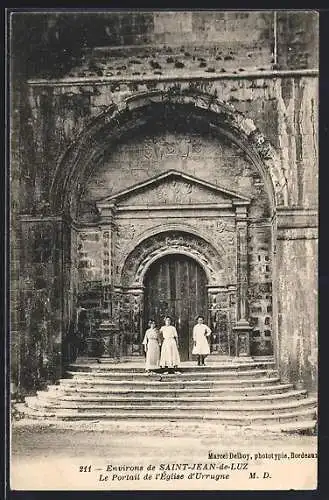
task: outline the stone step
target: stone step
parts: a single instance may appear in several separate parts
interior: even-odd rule
[[[271,424],[271,426],[257,425],[252,426],[254,429],[267,431],[274,432],[283,432],[291,434],[294,433],[315,433],[317,425],[317,420],[308,420],[300,420],[296,422],[292,422],[275,424]]]
[[[212,372],[217,372],[222,370],[227,371],[240,371],[250,369],[275,369],[275,361],[267,361],[265,362],[226,363],[228,364],[220,363],[207,363],[205,367],[200,367],[195,364],[181,367],[178,369],[182,373],[187,373],[203,371]],[[132,367],[128,362],[126,367],[124,364],[96,363],[89,363],[86,362],[82,363],[75,363],[68,366],[68,372],[106,372],[110,374],[115,373],[145,373],[145,369],[144,362],[140,367],[136,364]]]
[[[259,432],[263,431],[267,433],[273,433],[302,434],[306,434],[310,435],[315,433],[317,425],[317,421],[314,419],[300,418],[296,421],[286,422],[281,422],[259,423],[255,423],[246,426],[246,430],[253,430]]]
[[[203,389],[208,389],[226,387],[241,387],[250,388],[276,384],[280,383],[279,377],[268,377],[253,379],[248,378],[240,379],[240,378],[216,380],[196,380],[173,378],[168,376],[160,379],[155,379],[150,377],[143,380],[135,380],[131,381],[107,379],[101,377],[92,379],[88,378],[61,379],[60,386],[74,388],[96,388],[105,387],[109,390],[113,388],[121,388],[127,390],[156,388],[179,389],[186,389],[184,388],[194,389],[198,388]]]
[[[106,364],[109,366],[113,365],[118,366],[128,366],[132,364],[145,366],[145,356],[126,356],[118,359],[107,356],[102,356],[100,357],[78,357],[74,364],[82,364],[97,363]],[[274,362],[274,356],[260,356],[254,357],[248,356],[236,357],[214,354],[209,354],[206,359],[207,362],[213,364],[242,364],[256,362],[254,363],[263,362]],[[186,361],[180,362],[184,366],[189,365],[196,362],[196,358],[192,361]]]
[[[200,369],[187,373],[183,372],[170,374],[146,373],[131,373],[131,371],[123,372],[112,371],[110,374],[108,370],[94,370],[90,372],[66,372],[70,377],[75,380],[97,379],[125,381],[147,381],[151,380],[158,381],[171,380],[175,379],[184,381],[203,380],[219,380],[230,377],[256,379],[264,377],[277,376],[278,374],[277,370],[271,369],[265,369],[225,371],[209,371]]]
[[[282,421],[276,422],[272,420],[266,420],[266,422],[252,421],[254,422],[246,424],[245,422],[236,424],[225,421],[223,423],[223,428],[229,427],[233,429],[243,426],[247,429],[271,433],[279,433],[284,432],[293,434],[304,432],[312,433],[316,430],[317,421],[307,416],[299,416],[290,422]],[[20,411],[26,414],[26,416],[35,420],[42,420],[43,422],[47,419],[54,423],[54,421],[59,420],[54,414],[50,414],[44,410],[34,410],[21,403],[20,406]],[[111,423],[116,420],[121,420],[132,421],[138,424],[138,422],[145,422],[145,417],[137,417],[129,419],[125,418],[116,418],[114,415],[114,418],[97,419],[105,423],[107,421]],[[207,418],[197,419],[193,417],[188,419],[189,423],[200,424],[200,420],[204,421],[204,425],[207,425]],[[164,418],[156,418],[152,417],[152,423],[159,424],[164,422]],[[90,422],[94,422],[96,418],[89,418]],[[73,420],[79,421],[79,419],[69,419],[67,420]],[[221,425],[220,421],[217,425]],[[215,419],[209,419],[213,421]]]
[[[311,406],[315,407],[317,402],[315,398],[306,398],[287,401],[280,401],[272,404],[261,402],[257,405],[248,403],[242,404],[233,404],[216,401],[195,400],[189,401],[178,399],[173,399],[164,401],[154,400],[145,400],[141,399],[132,401],[116,400],[107,401],[103,403],[78,400],[80,401],[46,399],[38,397],[33,399],[32,403],[38,407],[49,408],[70,409],[77,409],[78,411],[109,410],[122,411],[139,409],[152,412],[164,410],[167,412],[177,409],[183,411],[194,412],[203,411],[205,407],[210,412],[232,412],[241,411],[247,416],[256,412],[272,413],[277,410],[283,413],[292,409],[297,409]],[[29,398],[26,398],[27,404],[29,404]]]
[[[224,421],[223,428],[229,427],[233,429],[243,426],[247,429],[272,433],[279,433],[283,432],[292,434],[297,433],[314,433],[317,425],[317,421],[307,417],[309,416],[303,417],[299,416],[297,420],[296,419],[290,422],[277,422],[270,420],[262,423],[257,421],[248,424],[242,423],[236,424],[225,422]],[[25,413],[26,416],[33,419],[43,421],[47,418],[51,418],[51,421],[58,420],[54,415],[49,417],[49,412],[38,410],[34,410],[22,404],[20,406],[20,411]],[[140,422],[144,422],[145,418],[141,417],[137,417],[129,420],[137,423]],[[201,419],[196,419],[193,417],[189,419],[189,423],[199,424]],[[155,419],[153,416],[152,423],[157,423],[159,424],[164,422],[163,418]],[[116,418],[108,418],[106,419],[102,419],[102,423],[107,421],[112,422]],[[207,420],[203,417],[204,424],[207,425]],[[92,422],[96,419],[90,418],[90,421]],[[219,421],[217,425],[221,425]],[[120,420],[124,420],[121,417]]]
[[[83,405],[96,403],[99,404],[107,404],[125,402],[129,402],[129,404],[142,404],[163,403],[196,404],[210,404],[214,403],[221,404],[233,404],[245,406],[251,402],[256,405],[260,405],[264,402],[274,404],[279,401],[280,402],[303,399],[307,397],[307,390],[290,391],[282,394],[276,394],[256,396],[219,396],[212,393],[206,394],[202,391],[198,393],[192,392],[188,394],[184,391],[174,392],[167,395],[160,394],[155,391],[152,393],[142,393],[139,395],[133,392],[117,394],[90,395],[83,392],[67,394],[66,392],[44,391],[39,391],[37,394],[39,399],[50,402],[70,402]]]
[[[141,357],[118,362],[110,358],[91,359],[81,358],[69,366],[66,378],[62,379],[56,384],[48,387],[48,391],[39,391],[36,397],[26,398],[25,411],[34,418],[80,421],[146,421],[179,421],[200,422],[215,421],[217,425],[285,429],[288,433],[300,429],[314,429],[316,425],[316,398],[308,396],[306,390],[295,390],[292,384],[284,384],[280,380],[273,357],[253,358],[236,358],[209,356],[205,367],[197,367],[194,362],[183,362],[179,368],[180,374],[145,373],[145,359]]]
[[[104,388],[100,387],[95,388],[89,387],[71,386],[67,384],[48,386],[47,394],[51,393],[57,398],[56,394],[77,395],[98,395],[102,397],[107,396],[115,395],[143,397],[155,397],[176,396],[181,394],[201,397],[205,396],[235,396],[240,399],[248,396],[253,397],[263,396],[275,394],[285,394],[293,389],[293,384],[280,384],[268,385],[257,387],[229,387],[199,388],[191,388],[190,386],[181,388],[172,388],[162,389],[162,385],[149,388],[141,389],[138,385],[137,388],[127,389],[119,387]]]
[[[272,404],[267,403],[251,404],[232,404],[220,402],[199,400],[189,401],[177,399],[168,401],[149,400],[121,401],[109,401],[102,403],[79,400],[79,401],[44,399],[38,397],[33,399],[25,398],[28,405],[32,404],[34,408],[57,408],[61,410],[68,409],[76,409],[79,411],[110,410],[117,411],[132,411],[139,409],[150,412],[179,410],[184,412],[188,411],[193,413],[203,411],[206,407],[208,412],[243,412],[244,416],[256,413],[265,415],[277,411],[284,413],[293,409],[299,409],[316,406],[316,399],[312,398],[308,398],[279,402]]]
[[[194,420],[198,421],[203,420],[215,420],[227,425],[238,425],[243,426],[257,424],[269,424],[281,422],[298,422],[298,420],[312,420],[316,418],[316,409],[312,408],[290,411],[285,413],[279,412],[255,412],[251,415],[247,415],[243,412],[226,412],[215,410],[203,409],[192,411],[188,406],[187,411],[182,411],[182,408],[163,411],[156,409],[152,412],[150,409],[134,408],[128,407],[120,410],[116,407],[112,409],[78,411],[74,409],[46,409],[42,407],[39,414],[44,418],[55,418],[69,421],[78,420],[120,420],[141,419],[144,421],[151,418],[152,422],[156,420],[165,420],[169,421],[184,420]],[[38,407],[31,400],[34,398],[29,398],[29,407],[38,414]]]

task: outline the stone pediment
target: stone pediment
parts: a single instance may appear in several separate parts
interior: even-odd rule
[[[173,170],[171,170],[141,183],[134,185],[127,189],[109,197],[98,201],[96,205],[100,209],[110,206],[125,207],[162,206],[193,205],[207,204],[211,205],[215,204],[224,205],[245,205],[251,202],[249,199],[235,192],[184,173]]]

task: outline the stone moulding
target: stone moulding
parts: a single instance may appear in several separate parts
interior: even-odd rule
[[[277,230],[277,240],[318,240],[318,232],[317,228],[311,227],[308,228],[304,227],[295,227],[291,228],[281,228]]]
[[[157,75],[156,78],[153,74],[141,76],[131,75],[123,77],[122,76],[82,77],[67,77],[60,79],[28,79],[28,85],[36,87],[61,86],[86,85],[90,84],[97,85],[102,85],[105,83],[117,83],[136,82],[140,83],[152,81],[178,81],[201,80],[209,81],[233,79],[239,80],[253,78],[271,78],[276,77],[280,78],[285,77],[304,76],[319,77],[319,69],[300,69],[298,70],[276,70],[254,71],[246,71],[242,73],[238,73],[228,72],[219,74],[203,72],[197,73],[193,72],[175,76],[171,75]]]
[[[226,267],[226,258],[218,252],[215,247],[202,238],[185,231],[178,231],[176,230],[157,233],[142,240],[129,254],[125,260],[121,274],[121,281],[125,287],[135,286],[142,286],[145,274],[153,262],[166,255],[173,254],[180,254],[188,256],[197,261],[205,271],[210,285],[222,285]]]
[[[152,264],[162,257],[169,255],[184,255],[191,258],[200,264],[200,265],[204,270],[208,279],[208,282],[213,283],[217,283],[219,276],[222,273],[218,272],[216,273],[213,267],[203,255],[199,252],[197,250],[186,247],[183,245],[178,245],[176,246],[166,246],[159,250],[153,252],[144,259],[140,264],[136,272],[135,280],[136,278],[135,284],[142,285],[145,276],[148,270]]]

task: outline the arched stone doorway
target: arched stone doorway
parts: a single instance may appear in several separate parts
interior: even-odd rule
[[[203,247],[208,240],[207,266],[209,316],[211,324],[229,337],[237,325],[255,331],[253,336],[254,356],[273,353],[272,344],[275,339],[275,324],[265,325],[271,337],[266,339],[262,316],[276,307],[276,296],[272,294],[272,268],[275,264],[275,246],[276,206],[285,204],[287,196],[284,176],[276,154],[251,121],[224,104],[209,96],[184,92],[180,94],[169,92],[135,96],[117,110],[110,109],[83,132],[79,139],[65,154],[54,177],[51,193],[52,212],[63,216],[59,223],[65,225],[65,240],[63,244],[63,263],[67,285],[63,294],[63,314],[70,328],[78,330],[80,309],[86,310],[87,319],[82,329],[90,335],[98,329],[103,314],[110,318],[111,324],[124,335],[123,354],[140,356],[143,331],[144,275],[150,264],[165,252],[185,252],[200,263],[204,261]],[[153,253],[139,245],[144,238],[150,246],[158,238],[157,234],[168,224],[187,228],[187,233],[200,235],[203,241],[186,247],[181,241],[160,243]],[[136,146],[138,152],[133,159],[129,156]],[[105,153],[94,157],[95,150]],[[216,349],[220,353],[221,345],[219,341]],[[152,234],[156,237],[149,240],[147,234]],[[228,341],[224,353],[228,353]]]
[[[207,288],[208,281],[204,270],[199,263],[190,257],[182,254],[170,254],[157,259],[149,268],[144,279],[144,330],[150,318],[154,319],[157,326],[161,326],[166,315],[170,316],[178,332],[180,357],[182,361],[192,359],[192,330],[197,315],[202,314],[208,321]]]
[[[195,231],[193,233],[178,228],[172,229],[168,225],[165,231],[158,231],[139,242],[128,255],[123,265],[120,281],[122,285],[121,292],[121,300],[117,294],[122,306],[112,313],[117,316],[122,328],[126,333],[126,354],[138,356],[141,352],[141,343],[149,318],[155,319],[158,326],[163,324],[164,316],[168,314],[172,317],[181,339],[180,347],[183,360],[191,359],[191,332],[197,314],[203,314],[213,330],[215,345],[219,326],[216,321],[221,304],[215,302],[219,293],[226,297],[232,294],[236,295],[236,286],[229,286],[230,278],[227,274],[227,261],[221,251]]]
[[[194,205],[194,210],[202,209],[203,218],[194,218],[199,230],[203,226],[216,237],[234,241],[236,255],[235,276],[225,282],[216,283],[210,302],[214,306],[213,323],[227,324],[227,319],[218,317],[218,307],[228,312],[231,325],[240,321],[239,326],[254,329],[253,344],[255,348],[251,354],[258,355],[273,353],[273,343],[277,345],[277,295],[271,293],[276,287],[276,274],[272,273],[275,263],[277,208],[288,203],[287,185],[281,161],[276,152],[250,119],[216,97],[189,89],[176,88],[165,91],[152,91],[139,93],[110,107],[88,127],[61,160],[52,183],[51,196],[54,211],[64,211],[70,219],[83,226],[101,225],[101,231],[110,233],[109,250],[104,249],[103,261],[94,268],[99,280],[103,282],[103,295],[110,298],[112,319],[118,326],[120,319],[120,296],[127,293],[127,285],[120,278],[122,263],[119,248],[122,244],[133,249],[134,232],[148,230],[145,213],[154,218],[154,225],[162,225],[167,214],[174,221],[182,220],[179,205],[184,204],[184,223],[193,218],[193,186],[204,192]],[[128,286],[134,297],[129,320],[134,326],[128,330],[136,341],[134,349],[137,353],[140,339],[140,308],[141,284],[131,282]],[[199,141],[207,145],[210,158],[216,148],[223,147],[222,152],[232,148],[231,158],[214,159],[211,168],[208,164],[199,172],[197,167],[204,157]],[[128,149],[114,159],[114,165],[120,165],[121,173],[115,177],[111,166],[104,175],[107,163],[103,160],[121,144]],[[138,143],[138,161],[126,161],[134,147],[134,140]],[[226,220],[225,203],[228,203],[234,225]],[[270,325],[264,324],[263,316],[274,310]],[[174,134],[174,140],[182,141],[180,134],[186,137],[179,145],[172,145],[170,134]],[[252,248],[253,257],[252,268],[247,258],[248,247]],[[143,205],[144,190],[152,197]],[[86,187],[92,177],[95,181],[88,192]],[[222,228],[227,228],[231,234],[222,234]],[[170,138],[160,136],[166,129]],[[125,330],[128,323],[124,318],[122,323]],[[159,204],[154,212],[149,206]],[[112,183],[116,179],[124,179],[121,183]],[[112,225],[117,225],[118,231],[113,230]],[[228,288],[232,293],[228,298]]]

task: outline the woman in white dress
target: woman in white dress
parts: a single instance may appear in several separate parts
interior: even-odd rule
[[[146,330],[143,342],[142,341],[146,355],[146,361],[145,368],[146,372],[153,370],[158,369],[159,365],[160,355],[160,342],[159,333],[155,327],[155,323],[152,319],[149,322],[149,328]]]
[[[160,363],[160,367],[166,369],[173,371],[177,368],[180,362],[180,358],[178,350],[178,336],[177,331],[175,327],[171,325],[171,318],[166,316],[165,321],[165,325],[160,328],[160,332],[162,335],[163,340],[161,350]]]
[[[192,354],[197,355],[198,361],[198,366],[205,366],[205,357],[210,354],[210,349],[208,339],[211,333],[211,329],[204,323],[204,317],[199,315],[197,319],[197,323],[193,329],[193,347]]]

